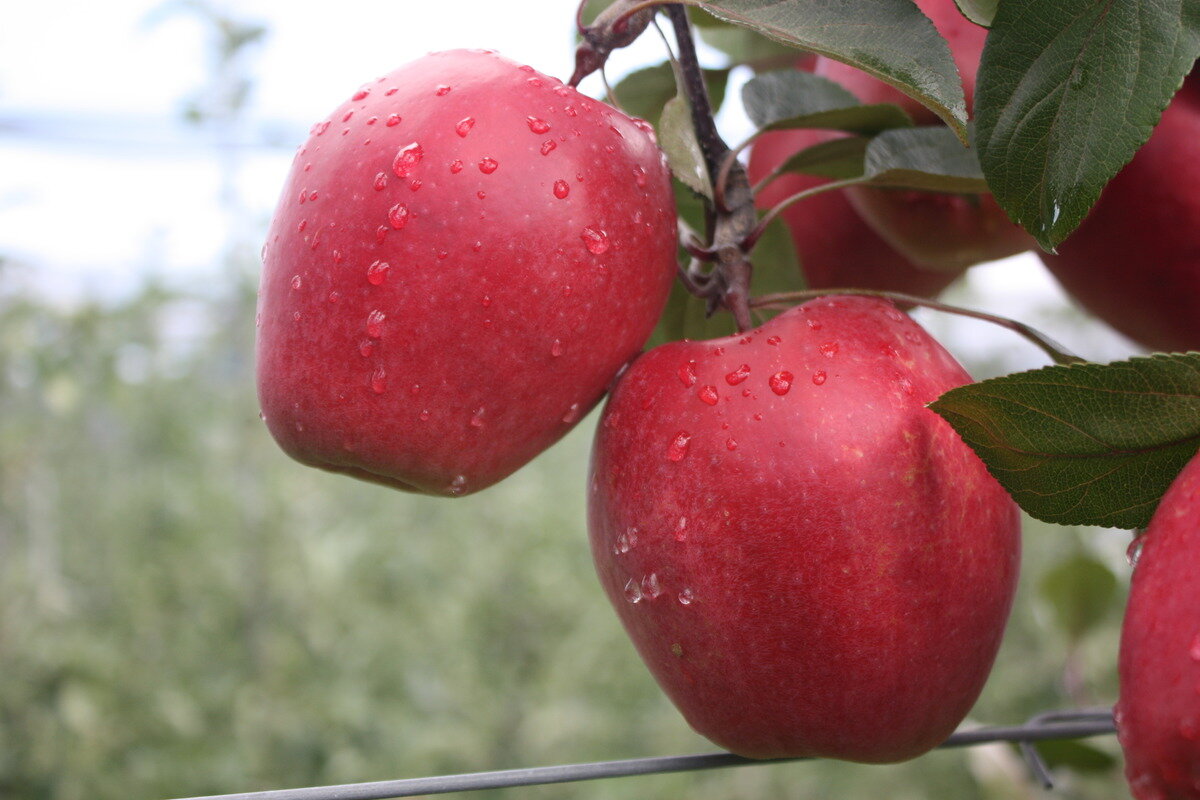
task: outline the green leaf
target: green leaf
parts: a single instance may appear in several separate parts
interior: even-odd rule
[[[706,44],[724,53],[735,64],[758,65],[776,63],[781,65],[794,62],[803,55],[793,48],[761,35],[748,28],[731,24],[700,10],[691,17],[701,40]]]
[[[671,64],[664,63],[634,71],[621,80],[613,89],[624,111],[633,116],[653,122],[658,120],[665,106],[677,93],[675,76]],[[729,73],[729,69],[703,70],[713,109],[719,108],[724,99]],[[612,99],[605,98],[610,104]]]
[[[955,0],[959,10],[966,18],[978,25],[985,27],[990,27],[994,18],[999,0]]]
[[[966,107],[959,76],[948,46],[930,21],[911,0],[750,0],[698,0],[697,5],[721,19],[747,27],[771,38],[846,63],[863,70],[920,101],[948,123],[966,141]]]
[[[872,139],[866,149],[864,175],[870,185],[882,187],[896,187],[958,193],[987,193],[988,187],[981,171],[975,149],[963,146],[951,131],[942,125],[886,131]]]
[[[691,106],[684,93],[680,93],[670,99],[663,108],[658,129],[659,144],[667,157],[670,168],[674,176],[694,191],[711,199],[713,195],[712,180],[705,163],[702,150],[694,129]]]
[[[1061,524],[1137,528],[1145,526],[1167,487],[1200,446],[1200,353],[1152,355],[1110,364],[1073,364],[1014,374],[952,389],[930,406],[950,423],[1025,511],[1037,519]]]
[[[795,154],[785,161],[775,173],[793,172],[835,179],[844,179],[862,175],[864,171],[864,159],[870,139],[859,137],[843,137],[814,145]]]
[[[1064,240],[1084,218],[1106,184],[1149,137],[1162,112],[1200,53],[1200,3],[1195,0],[1124,0],[1120,2],[1007,0],[999,6],[982,58],[975,100],[980,161],[997,201],[1048,250]]]
[[[1117,578],[1106,565],[1093,557],[1082,553],[1070,557],[1056,565],[1044,575],[1039,588],[1042,597],[1052,608],[1058,625],[1072,640],[1077,640],[1101,623],[1110,609],[1116,594]]]
[[[893,104],[862,105],[855,96],[835,82],[821,76],[798,70],[778,70],[757,75],[743,86],[742,97],[747,115],[759,129],[802,128],[828,128],[870,135],[892,128],[911,128],[912,120],[904,110]]]

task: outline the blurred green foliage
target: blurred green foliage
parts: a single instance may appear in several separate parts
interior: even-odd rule
[[[594,579],[586,539],[583,493],[591,420],[516,476],[477,496],[448,501],[403,494],[293,464],[276,448],[258,418],[252,383],[254,288],[251,277],[231,277],[208,294],[184,293],[151,283],[124,301],[63,306],[11,293],[0,296],[0,796],[8,800],[121,800],[242,791],[711,750],[683,722],[643,669]],[[1000,745],[931,755],[887,768],[810,762],[496,792],[494,797],[688,798],[998,798],[1038,796],[1013,749]],[[1096,538],[1028,523],[1022,591],[996,671],[972,717],[976,721],[1012,725],[1043,709],[1113,701],[1120,597],[1089,613],[1087,630],[1068,637],[1041,587],[1060,562],[1076,558]],[[1092,774],[1064,772],[1061,797],[1125,797],[1117,767]],[[1115,755],[1110,736],[1091,744]]]

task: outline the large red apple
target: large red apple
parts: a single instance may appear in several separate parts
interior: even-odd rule
[[[808,285],[812,288],[863,288],[892,291],[928,297],[935,296],[957,277],[956,273],[919,269],[895,250],[868,226],[848,202],[843,192],[837,191],[817,195],[794,204],[781,213],[790,232]],[[843,134],[814,130],[787,130],[762,134],[754,142],[748,164],[748,173],[752,183],[760,181],[795,153]],[[756,195],[756,204],[765,210],[792,195],[825,182],[822,178],[788,172],[774,179]]]
[[[847,188],[847,198],[876,232],[914,263],[925,268],[957,272],[976,263],[1003,258],[1033,248],[1034,238],[1010,220],[991,195],[964,195],[866,187]],[[917,0],[917,4],[947,41],[961,77],[968,108],[972,106],[976,75],[988,31],[964,18],[953,0]],[[919,125],[937,124],[938,120],[933,112],[895,88],[866,73],[831,59],[818,57],[814,71],[841,84],[866,103],[895,103],[907,111]]]
[[[695,729],[723,747],[750,757],[822,756],[886,763],[916,756],[943,741],[970,710],[988,674],[1010,609],[1019,563],[1018,509],[975,455],[926,404],[970,377],[922,328],[888,302],[867,298],[829,297],[787,311],[752,333],[710,341],[668,343],[640,356],[618,380],[598,426],[591,464],[588,522],[593,556],[602,585],[650,671]]]
[[[267,237],[259,308],[258,391],[267,425],[284,450],[304,463],[409,490],[450,495],[471,493],[500,480],[557,440],[599,400],[616,371],[642,347],[663,308],[675,272],[676,226],[669,173],[649,128],[545,75],[486,51],[452,51],[429,55],[364,86],[315,128],[297,156]]]
[[[1080,227],[1057,248],[1057,255],[1038,253],[1050,271],[1076,301],[1120,332],[1150,349],[1171,351],[1200,350],[1200,77],[1190,77],[1165,111],[1151,138],[1103,190],[1100,198]]]
[[[1119,737],[1126,759],[1126,775],[1137,800],[1195,800],[1200,797],[1200,570],[1200,456],[1192,460],[1168,489],[1141,540],[1141,549],[1132,577],[1119,654],[1120,693],[1116,713]]]

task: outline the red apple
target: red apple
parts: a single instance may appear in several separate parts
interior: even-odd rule
[[[258,391],[267,425],[284,450],[304,463],[409,490],[450,495],[468,494],[502,479],[557,440],[596,403],[619,368],[643,346],[662,310],[675,272],[676,226],[669,172],[647,126],[548,77],[489,51],[433,53],[364,86],[315,128],[297,155],[267,237],[259,308]]]
[[[1133,573],[1119,652],[1120,693],[1116,713],[1119,737],[1126,759],[1126,775],[1137,800],[1194,800],[1200,797],[1200,571],[1200,456],[1191,460],[1165,494],[1148,527],[1140,539],[1140,552]]]
[[[1038,253],[1061,286],[1082,306],[1131,339],[1151,349],[1171,351],[1200,350],[1200,78],[1191,77],[1170,104],[1150,139],[1105,188],[1099,200],[1079,228],[1057,248],[1057,255]]]
[[[964,195],[863,187],[847,188],[847,197],[867,223],[895,249],[923,268],[956,272],[976,263],[1002,258],[1031,249],[1035,243],[1031,236],[1010,220],[991,195]],[[917,0],[917,5],[928,16],[948,43],[962,80],[968,108],[972,106],[976,75],[988,31],[964,18],[953,0]],[[920,126],[939,123],[933,112],[893,87],[851,66],[823,57],[816,60],[815,72],[839,83],[866,103],[894,103],[903,107]]]
[[[615,385],[596,433],[591,465],[588,521],[593,556],[600,581],[647,666],[693,727],[721,746],[750,757],[822,756],[868,762],[890,762],[914,757],[946,739],[972,706],[989,672],[1010,608],[1019,566],[1018,509],[976,456],[926,404],[970,377],[923,329],[887,301],[830,296],[785,312],[750,334],[703,342],[675,342],[658,347],[636,359]]]
[[[897,252],[874,232],[848,203],[842,191],[821,194],[796,203],[782,212],[782,218],[790,230],[808,285],[813,288],[864,288],[893,291],[928,297],[935,296],[957,277],[956,273],[932,271],[918,268]],[[748,167],[749,179],[756,184],[796,152],[842,135],[819,130],[787,130],[763,134],[756,139],[751,151]],[[761,208],[768,208],[796,193],[827,182],[819,177],[790,173],[777,177],[756,195],[756,203]]]

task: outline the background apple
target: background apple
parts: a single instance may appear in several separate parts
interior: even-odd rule
[[[935,271],[918,268],[894,249],[868,226],[849,203],[841,190],[814,196],[794,204],[783,211],[781,216],[790,231],[808,285],[812,288],[864,288],[893,291],[928,297],[935,296],[958,276],[952,271]],[[757,183],[796,152],[841,135],[833,132],[814,130],[786,130],[762,134],[754,142],[748,164],[748,174],[752,183]],[[796,193],[826,182],[822,178],[788,172],[776,178],[756,195],[756,203],[760,208],[767,209]]]
[[[597,430],[590,472],[588,520],[592,552],[601,583],[647,666],[693,727],[724,748],[752,757],[823,756],[878,763],[911,758],[939,744],[965,716],[986,680],[1006,622],[1018,569],[1019,534],[1016,506],[952,429],[924,404],[970,378],[946,351],[890,302],[830,296],[785,312],[751,334],[709,341],[667,343],[639,357],[617,382]]]
[[[669,174],[649,128],[545,75],[486,51],[450,51],[427,56],[364,86],[315,128],[297,156],[267,237],[259,308],[258,389],[266,424],[285,451],[305,463],[406,489],[454,496],[478,490],[506,476],[558,439],[595,404],[618,369],[643,345],[661,312],[675,273],[676,224]]]
[[[924,268],[957,272],[978,262],[1000,259],[1033,248],[1034,239],[1010,220],[991,195],[964,195],[866,187],[851,187],[846,190],[847,198],[873,229],[900,253]],[[917,5],[929,17],[949,45],[961,78],[969,110],[972,106],[976,75],[988,31],[964,18],[953,0],[917,0]],[[819,57],[813,71],[843,85],[865,103],[894,103],[905,109],[919,126],[940,123],[935,114],[917,101],[867,73],[832,59]]]
[[[1132,577],[1119,654],[1120,695],[1116,715],[1120,740],[1126,759],[1126,774],[1135,797],[1141,800],[1200,798],[1200,576],[1195,568],[1200,558],[1200,458],[1193,458],[1170,487],[1137,545],[1141,548]]]
[[[1148,348],[1167,351],[1200,349],[1200,78],[1193,72],[1172,101],[1149,140],[1107,186],[1084,222],[1053,254],[1038,253],[1053,275],[1076,301],[1117,330]]]

